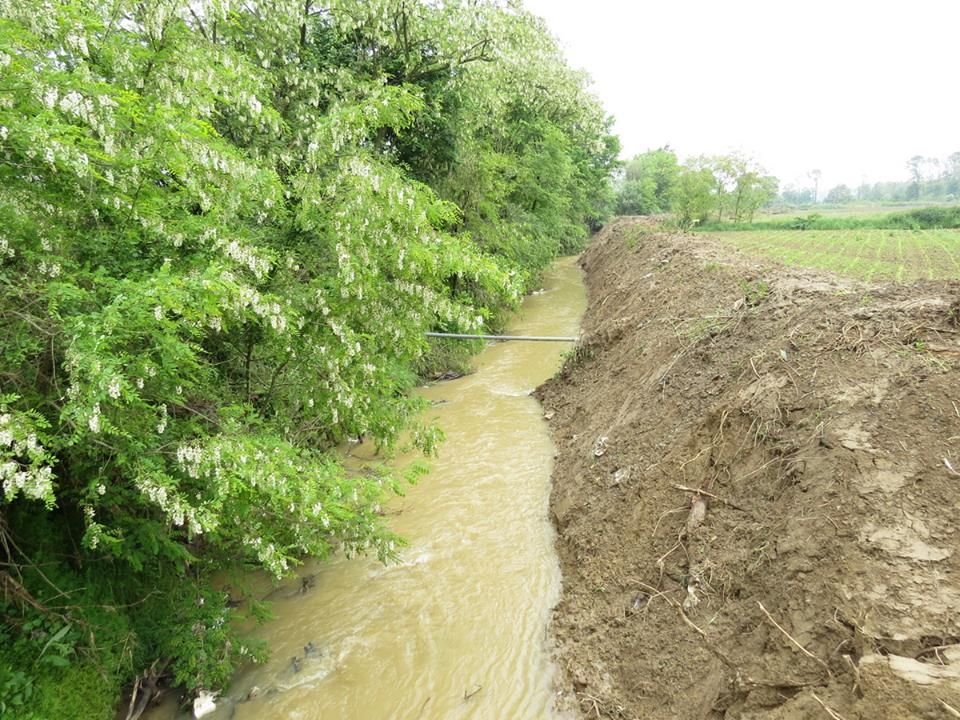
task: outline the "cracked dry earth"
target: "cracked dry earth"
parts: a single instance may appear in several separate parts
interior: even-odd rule
[[[753,259],[710,239],[663,233],[647,219],[620,219],[603,230],[582,258],[590,295],[584,337],[559,375],[538,390],[557,445],[551,505],[564,580],[552,627],[561,674],[561,706],[586,718],[753,718],[766,720],[960,717],[960,474],[960,413],[960,283],[868,284]]]

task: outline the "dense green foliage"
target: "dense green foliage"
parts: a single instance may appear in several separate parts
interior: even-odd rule
[[[117,689],[159,659],[189,689],[220,687],[238,663],[260,651],[237,638],[225,597],[209,587],[213,570],[259,568],[282,577],[306,555],[369,552],[388,560],[398,541],[380,519],[379,506],[404,478],[348,475],[327,452],[347,437],[364,437],[389,450],[410,427],[413,444],[429,453],[439,438],[436,429],[415,426],[419,403],[407,393],[426,353],[425,329],[480,330],[517,302],[528,280],[557,253],[577,249],[612,204],[608,176],[618,150],[607,120],[580,75],[569,70],[541,23],[512,2],[426,3],[404,0],[279,0],[241,5],[224,0],[66,0],[52,4],[0,0],[0,374],[0,573],[6,622],[0,658],[0,712],[40,717],[108,717]],[[94,684],[53,708],[36,700],[51,683],[82,685],[85,676]]]
[[[628,163],[617,187],[617,209],[620,214],[637,214],[641,215],[673,213],[682,228],[705,222],[715,215],[716,221],[721,222],[725,215],[736,222],[751,222],[756,211],[777,196],[778,181],[753,161],[739,155],[698,156],[681,165],[672,150],[666,147],[639,155]]]
[[[647,152],[636,156],[626,164],[617,197],[617,213],[623,215],[652,215],[670,212],[674,206],[681,170],[677,157],[668,146],[660,149]]]

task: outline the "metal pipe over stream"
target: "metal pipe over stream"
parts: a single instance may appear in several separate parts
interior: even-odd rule
[[[426,337],[432,337],[452,339],[505,341],[523,341],[546,342],[576,342],[579,338],[570,336],[537,336],[515,335],[460,334],[454,333],[425,332]]]

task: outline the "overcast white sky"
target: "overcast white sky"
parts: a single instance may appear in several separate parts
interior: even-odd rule
[[[756,158],[784,184],[802,184],[809,169],[821,169],[823,190],[843,181],[854,188],[864,177],[869,181],[907,179],[906,161],[916,154],[941,158],[960,149],[960,0],[633,0],[525,0],[526,7],[543,18],[559,39],[572,65],[586,70],[594,80],[593,89],[616,120],[624,157],[668,144],[682,156],[740,150]]]

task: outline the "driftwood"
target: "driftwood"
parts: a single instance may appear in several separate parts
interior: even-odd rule
[[[163,676],[170,660],[163,660],[162,662],[158,659],[153,662],[150,668],[137,678],[132,689],[126,720],[138,720],[146,710],[148,706],[161,692],[159,681]]]

